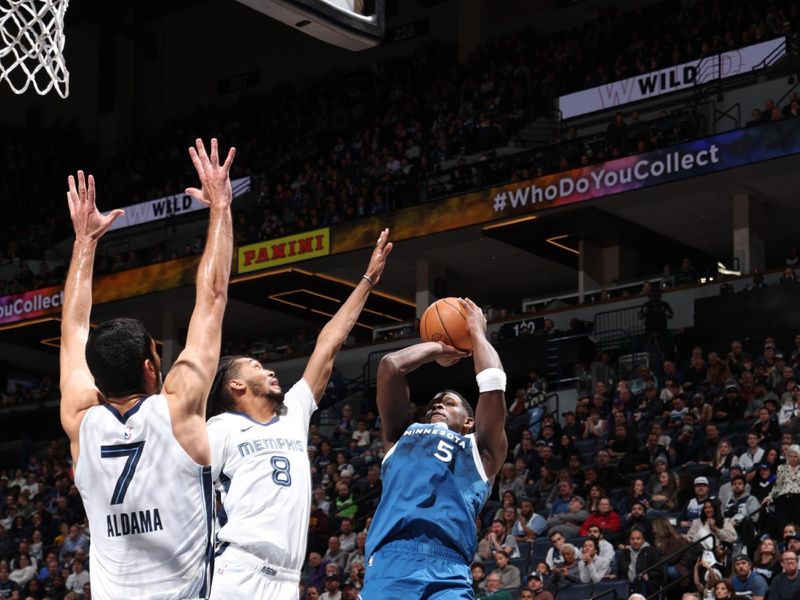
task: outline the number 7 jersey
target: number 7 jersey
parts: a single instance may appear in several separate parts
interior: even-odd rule
[[[390,542],[396,540],[408,540],[448,549],[461,555],[467,563],[471,563],[476,547],[476,518],[491,491],[491,483],[484,471],[474,434],[464,436],[449,430],[444,423],[410,425],[384,458],[382,466],[383,493],[368,533],[366,551],[368,557]]]
[[[212,502],[211,469],[194,463],[175,439],[166,399],[162,394],[144,398],[123,416],[113,406],[105,404],[89,408],[80,425],[80,452],[75,471],[75,482],[83,500],[91,530],[90,554],[92,597],[101,600],[133,599],[176,600],[205,597],[209,589],[209,566],[211,555]]]
[[[219,528],[217,542],[230,544],[248,552],[273,566],[299,572],[303,564],[306,546],[311,498],[311,478],[307,447],[309,419],[317,407],[313,394],[305,380],[301,379],[284,395],[285,412],[262,424],[240,412],[225,412],[208,420],[208,430],[212,453],[212,468],[215,485],[221,494],[222,506],[218,513]]]

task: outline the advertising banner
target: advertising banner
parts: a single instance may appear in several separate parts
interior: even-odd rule
[[[376,233],[383,227],[391,227],[393,240],[408,239],[519,215],[577,203],[794,154],[800,153],[800,118],[735,131],[666,148],[479,191],[401,210],[385,215],[379,215],[337,225],[333,233],[332,254],[368,247],[374,243]]]
[[[237,262],[239,274],[260,270],[328,255],[330,251],[330,231],[328,227],[315,230],[304,232],[272,240],[264,241],[238,248],[238,258]]]
[[[123,207],[125,214],[114,221],[109,230],[116,230],[166,219],[209,208],[186,193],[181,193]],[[249,192],[251,188],[251,177],[245,177],[231,181],[234,199]]]
[[[565,95],[558,98],[563,120],[578,116],[615,107],[689,88],[698,83],[734,77],[766,66],[766,59],[770,63],[784,55],[786,46],[784,37],[779,38],[683,64],[674,66]]]
[[[63,286],[50,287],[7,296],[0,298],[0,324],[4,324],[43,316],[48,314],[60,312],[64,296]]]

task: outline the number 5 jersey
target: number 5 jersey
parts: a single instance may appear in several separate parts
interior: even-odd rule
[[[175,439],[166,399],[162,394],[144,398],[123,416],[111,404],[105,404],[89,408],[80,425],[80,454],[75,470],[75,482],[83,500],[91,531],[90,557],[92,596],[100,600],[128,599],[171,600],[206,597],[209,587],[209,564],[211,556],[212,500],[211,469],[195,464]]]
[[[263,425],[242,413],[228,412],[215,416],[208,421],[208,432],[211,445],[213,478],[217,489],[221,492],[222,506],[218,514],[220,528],[217,534],[218,542],[237,547],[274,566],[299,572],[304,562],[312,491],[307,444],[310,417],[317,407],[313,394],[305,380],[301,379],[284,395],[285,412]]]
[[[384,545],[396,540],[409,540],[446,549],[459,554],[468,565],[474,556],[477,541],[475,519],[491,491],[491,484],[484,471],[474,434],[464,436],[449,430],[444,423],[410,425],[383,459],[382,470],[383,493],[368,533],[366,551],[368,557],[380,550]]]

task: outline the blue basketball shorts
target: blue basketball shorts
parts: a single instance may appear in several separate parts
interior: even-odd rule
[[[470,567],[461,555],[450,550],[431,545],[402,540],[398,540],[386,544],[368,558],[365,573],[365,583],[359,596],[359,600],[407,600],[412,599],[429,600],[473,600],[474,596],[471,585],[472,579]]]

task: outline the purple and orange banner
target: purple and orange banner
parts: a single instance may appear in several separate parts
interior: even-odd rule
[[[331,255],[372,246],[376,232],[387,226],[391,228],[393,240],[408,239],[600,198],[794,154],[800,153],[800,118],[734,131],[666,148],[492,188],[337,225],[333,228]]]
[[[93,304],[100,304],[194,284],[200,256],[192,256],[98,277],[93,284]],[[3,297],[0,297],[0,325],[61,313],[64,294],[63,286],[54,286]]]
[[[23,293],[0,297],[0,324],[4,324],[43,316],[54,313],[60,312],[64,297],[63,285],[28,291]]]

